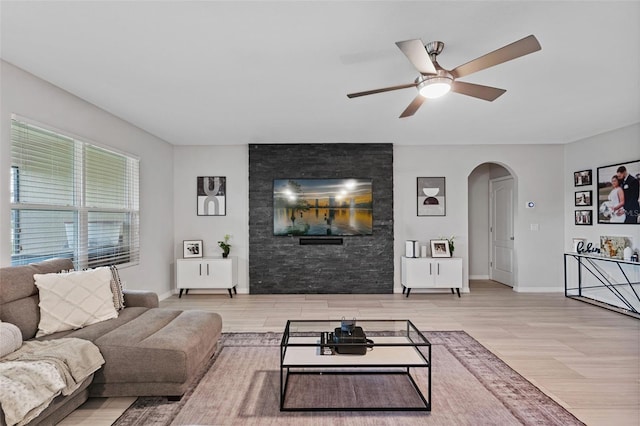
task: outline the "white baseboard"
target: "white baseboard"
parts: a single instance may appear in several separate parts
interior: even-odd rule
[[[564,293],[564,286],[544,287],[521,286],[517,286],[512,289],[516,292],[523,293]]]
[[[469,278],[471,280],[488,280],[490,279],[489,275],[470,275]]]
[[[159,300],[164,300],[170,297],[174,294],[173,291],[169,291],[158,295]]]
[[[224,288],[222,289],[190,289],[188,294],[208,294],[212,295],[217,294],[224,294],[228,296],[228,290]],[[162,300],[173,295],[179,295],[179,289],[172,289],[171,291],[163,294],[163,297],[158,297]],[[236,287],[237,294],[249,294],[248,289],[244,288],[240,288]],[[185,294],[183,291],[183,295]]]
[[[412,288],[410,294],[416,294],[420,293],[425,294],[429,294],[446,293],[451,294],[451,290],[448,288],[429,289],[423,288]],[[468,293],[470,292],[469,288],[460,288],[460,293]],[[402,294],[402,288],[398,289],[394,289],[394,294]]]

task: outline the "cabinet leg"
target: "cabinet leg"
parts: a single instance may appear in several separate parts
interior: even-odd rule
[[[231,288],[229,288],[228,291],[230,298],[233,298],[233,296]]]
[[[183,291],[183,289],[180,289],[179,294],[179,298],[181,298]]]
[[[235,285],[233,288],[234,294],[237,294],[237,288]]]
[[[408,298],[411,290],[411,288],[407,288],[406,295],[407,299]]]
[[[402,294],[405,294],[406,288],[403,284],[402,287]]]
[[[454,288],[451,288],[451,293],[454,294],[456,294],[454,292]]]
[[[188,287],[185,291],[185,295],[188,295],[189,290]]]
[[[460,289],[458,288],[456,288],[457,294],[460,299]]]

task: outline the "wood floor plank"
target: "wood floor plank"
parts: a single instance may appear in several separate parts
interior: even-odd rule
[[[258,295],[237,294],[232,300],[226,293],[173,296],[160,302],[162,307],[181,309],[201,309],[220,313],[223,318],[223,332],[241,332],[282,331],[287,319],[338,319],[342,318],[409,319],[421,330],[464,330],[588,425],[640,425],[640,321],[614,312],[564,297],[563,293],[516,293],[510,288],[493,281],[471,281],[471,292],[458,297],[449,293],[428,293],[412,292],[409,298],[401,294],[367,295]],[[96,419],[110,418],[114,421],[125,408],[119,406],[107,408],[91,400],[64,421],[63,425],[93,425]]]

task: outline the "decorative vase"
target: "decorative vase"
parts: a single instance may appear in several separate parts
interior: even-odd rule
[[[623,252],[623,258],[628,261],[631,260],[631,259],[633,253],[633,249],[632,251],[631,247],[626,247]]]
[[[224,258],[227,258],[229,254],[229,253],[230,252],[226,251],[222,253],[222,257]]]

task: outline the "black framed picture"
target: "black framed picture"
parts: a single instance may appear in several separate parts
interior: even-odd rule
[[[587,206],[592,206],[592,190],[586,190],[582,191],[576,191],[575,194],[575,205],[576,207]]]
[[[574,172],[574,186],[578,187],[580,186],[584,186],[591,185],[592,183],[592,169],[587,169],[589,170],[585,170]]]
[[[197,177],[197,216],[222,216],[226,215],[226,177]]]
[[[639,186],[640,176],[640,160],[597,167],[598,224],[628,224],[639,225],[640,203]]]
[[[417,216],[446,216],[446,192],[445,177],[417,177]]]
[[[183,258],[199,258],[203,257],[203,240],[183,240]]]
[[[575,225],[591,225],[593,224],[592,217],[592,210],[576,210],[575,213]]]

